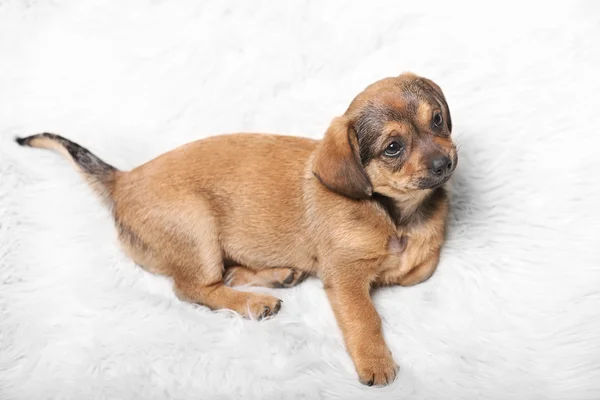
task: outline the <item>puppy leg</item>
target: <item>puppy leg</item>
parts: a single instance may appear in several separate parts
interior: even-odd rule
[[[182,247],[178,253],[182,254],[187,253],[187,259],[185,264],[180,264],[174,270],[175,291],[180,298],[190,302],[200,303],[214,310],[223,309],[231,309],[248,318],[260,319],[277,314],[281,307],[281,300],[272,296],[255,293],[249,293],[235,290],[224,285],[223,276],[223,261],[219,244],[217,226],[213,218],[205,214],[201,224],[195,224],[194,236],[197,240],[193,242],[182,240],[177,242],[179,246],[192,246],[188,249]]]
[[[242,266],[228,267],[225,274],[225,283],[229,286],[258,286],[274,288],[287,288],[292,287],[304,281],[309,275],[308,273],[292,268],[281,267],[277,268],[268,268],[259,270],[255,270]]]
[[[273,296],[238,291],[225,286],[223,280],[224,269],[221,249],[218,239],[218,227],[208,204],[200,199],[195,198],[191,201],[179,202],[173,200],[165,207],[161,207],[162,203],[156,202],[137,203],[132,207],[117,215],[117,224],[120,228],[120,240],[128,254],[138,263],[145,266],[150,270],[172,276],[174,280],[174,290],[180,299],[204,305],[214,310],[221,309],[231,309],[246,317],[259,319],[277,314],[281,306],[281,301]],[[144,215],[152,215],[152,219],[143,219]],[[152,209],[145,209],[146,203],[152,205]]]
[[[375,385],[380,386],[388,384],[394,381],[398,368],[384,340],[381,328],[381,320],[372,302],[370,295],[370,282],[362,277],[360,273],[363,268],[343,268],[346,272],[353,269],[359,272],[354,274],[341,276],[330,276],[325,282],[325,288],[339,326],[343,334],[346,346],[353,361],[361,382],[369,386]]]
[[[180,279],[175,281],[175,289],[179,298],[186,301],[202,304],[214,310],[225,309],[231,309],[248,318],[261,320],[263,318],[277,314],[281,307],[281,300],[272,296],[253,293],[249,293],[235,290],[224,285],[223,281],[217,281],[212,284],[208,285],[202,282],[186,279]]]

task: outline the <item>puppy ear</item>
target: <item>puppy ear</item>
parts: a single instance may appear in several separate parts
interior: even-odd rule
[[[442,104],[446,110],[446,115],[447,113],[445,120],[446,120],[449,132],[453,131],[452,130],[452,123],[449,106],[448,105],[446,101],[445,97],[439,85],[438,85],[434,82],[426,78],[421,77],[425,83],[426,83],[434,90],[437,95],[439,100]]]
[[[355,199],[366,199],[372,195],[372,185],[361,163],[359,156],[357,135],[346,116],[334,118],[323,139],[316,149],[312,167],[313,173],[321,183],[331,190],[348,197]]]

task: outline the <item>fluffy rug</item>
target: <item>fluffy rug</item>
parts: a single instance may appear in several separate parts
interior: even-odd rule
[[[237,2],[159,1],[0,1],[0,399],[500,399],[600,399],[600,236],[599,179],[600,8],[592,1],[553,9],[548,2],[525,9],[504,5],[471,13],[443,9],[411,10],[397,1],[359,3],[336,1]],[[319,281],[314,278],[293,289],[270,290],[286,302],[278,317],[264,322],[246,321],[229,312],[214,312],[176,300],[168,280],[142,271],[119,251],[108,214],[66,161],[51,152],[17,147],[12,137],[43,131],[63,133],[120,168],[130,168],[180,144],[216,133],[258,131],[321,137],[331,118],[342,113],[352,97],[370,82],[408,70],[433,78],[444,88],[450,104],[461,158],[452,188],[453,200],[449,236],[437,274],[419,287],[382,289],[374,295],[387,340],[401,368],[398,380],[387,388],[370,388],[360,385]]]

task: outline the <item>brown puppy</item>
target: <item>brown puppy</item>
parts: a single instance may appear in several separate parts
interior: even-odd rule
[[[370,385],[383,385],[393,381],[398,368],[383,338],[380,319],[371,301],[370,290],[375,285],[414,285],[429,278],[437,266],[444,235],[448,205],[443,185],[449,178],[457,165],[457,153],[450,137],[452,127],[450,113],[441,89],[430,80],[408,73],[384,79],[369,86],[353,100],[344,115],[334,119],[321,141],[287,136],[243,134],[217,136],[187,144],[130,171],[120,171],[102,161],[82,147],[57,135],[41,134],[17,140],[19,144],[58,150],[70,160],[112,210],[123,250],[136,262],[150,271],[173,276],[175,290],[180,298],[216,309],[229,308],[247,317],[260,318],[277,314],[282,302],[273,296],[239,291],[228,286],[249,284],[276,287],[287,287],[299,283],[308,275],[316,275],[322,280],[361,382]]]

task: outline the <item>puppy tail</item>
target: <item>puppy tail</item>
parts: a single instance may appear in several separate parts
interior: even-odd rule
[[[40,148],[51,149],[61,154],[70,160],[94,191],[98,194],[105,203],[110,206],[113,204],[113,193],[117,176],[121,171],[103,161],[85,148],[65,138],[55,134],[49,133],[42,133],[22,138],[16,137],[15,140],[19,145]]]

